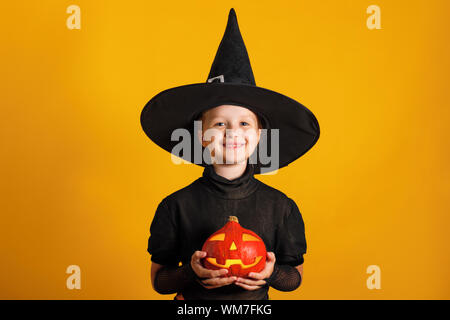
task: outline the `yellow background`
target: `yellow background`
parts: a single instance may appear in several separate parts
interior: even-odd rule
[[[229,9],[234,6],[258,85],[288,95],[308,107],[318,118],[321,128],[320,140],[305,156],[271,176],[256,176],[262,181],[284,192],[296,201],[305,220],[308,251],[305,257],[303,285],[290,294],[270,290],[271,299],[450,299],[449,172],[449,24],[450,1],[400,1],[363,0],[317,1],[114,1],[110,0],[40,1],[3,2],[1,20],[1,230],[0,299],[172,299],[173,295],[162,296],[153,291],[150,282],[150,256],[146,251],[150,224],[157,205],[165,196],[187,185],[202,174],[203,168],[193,165],[173,165],[169,154],[150,141],[141,129],[139,119],[142,108],[158,92],[171,87],[205,81],[226,25]],[[81,290],[66,289],[66,268],[73,263],[81,267]],[[68,30],[66,7],[75,3],[81,7],[81,30]],[[381,30],[368,30],[366,8],[373,3],[381,8]],[[377,264],[381,270],[381,290],[368,290],[366,267]]]

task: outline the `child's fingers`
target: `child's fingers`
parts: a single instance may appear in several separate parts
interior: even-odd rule
[[[276,258],[275,259],[275,254],[272,252],[267,252],[268,263],[269,262],[275,262]]]
[[[265,276],[265,274],[261,273],[251,272],[248,274],[248,277],[258,280],[262,280],[268,277]]]
[[[217,278],[213,278],[202,280],[202,283],[209,286],[221,286],[228,285],[236,281],[236,277],[234,276],[230,277],[226,277],[222,278],[223,277]]]
[[[217,278],[222,276],[228,273],[228,270],[226,269],[213,270],[207,269],[201,266],[197,266],[199,267],[197,268],[199,277],[204,278]]]
[[[203,251],[195,251],[191,258],[191,260],[193,267],[195,264],[195,268],[202,267],[201,262],[200,260],[205,257],[207,253]]]
[[[207,255],[207,252],[203,251],[195,251],[191,258],[193,265],[194,270],[197,275],[201,278],[217,278],[222,276],[228,273],[228,270],[226,269],[213,270],[207,269],[203,267],[200,261],[203,258]]]
[[[211,270],[204,268],[205,277],[210,278],[218,278],[228,273],[228,271],[227,269]]]
[[[243,278],[239,277],[236,282],[237,284],[240,283],[246,284],[250,286],[261,286],[267,283],[266,282],[265,280],[254,280],[246,278]]]
[[[235,284],[247,290],[255,290],[260,288],[260,286],[251,286],[243,283],[237,282],[235,282]]]
[[[199,263],[201,258],[202,259],[205,255],[206,257],[206,252],[202,251],[195,251],[192,257],[192,260],[197,263]]]

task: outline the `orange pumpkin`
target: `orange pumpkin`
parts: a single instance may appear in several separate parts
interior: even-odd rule
[[[211,235],[205,242],[201,250],[207,252],[206,257],[202,259],[203,266],[208,269],[216,270],[219,269],[228,269],[229,271],[226,276],[233,276],[246,277],[251,272],[259,272],[264,269],[266,260],[266,248],[264,242],[257,234],[250,230],[243,228],[239,223],[237,217],[231,215],[225,226]]]

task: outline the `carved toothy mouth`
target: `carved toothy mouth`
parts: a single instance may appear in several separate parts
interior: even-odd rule
[[[224,268],[228,268],[232,265],[241,265],[241,268],[244,269],[250,268],[256,265],[261,261],[262,257],[263,256],[259,256],[255,258],[255,262],[251,264],[245,265],[242,261],[241,259],[226,259],[225,264],[221,264],[217,263],[216,258],[212,258],[210,257],[206,258],[207,261],[212,264],[219,267]]]

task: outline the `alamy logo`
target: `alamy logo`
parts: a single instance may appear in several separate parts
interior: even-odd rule
[[[367,28],[371,30],[376,29],[382,29],[381,26],[381,10],[379,6],[375,5],[369,5],[371,6],[367,7],[366,13],[371,15],[367,18],[366,22]]]
[[[66,24],[67,28],[71,30],[76,29],[81,29],[81,11],[79,6],[77,5],[71,5],[67,7],[66,12],[66,13],[71,14],[66,20]]]
[[[367,279],[366,284],[368,289],[372,290],[373,289],[381,289],[381,271],[379,266],[377,265],[369,265],[366,270],[367,274],[371,274]]]
[[[67,289],[71,290],[76,289],[81,289],[81,271],[79,266],[77,265],[71,265],[67,267],[66,272],[66,273],[71,275],[66,279],[66,285]]]

